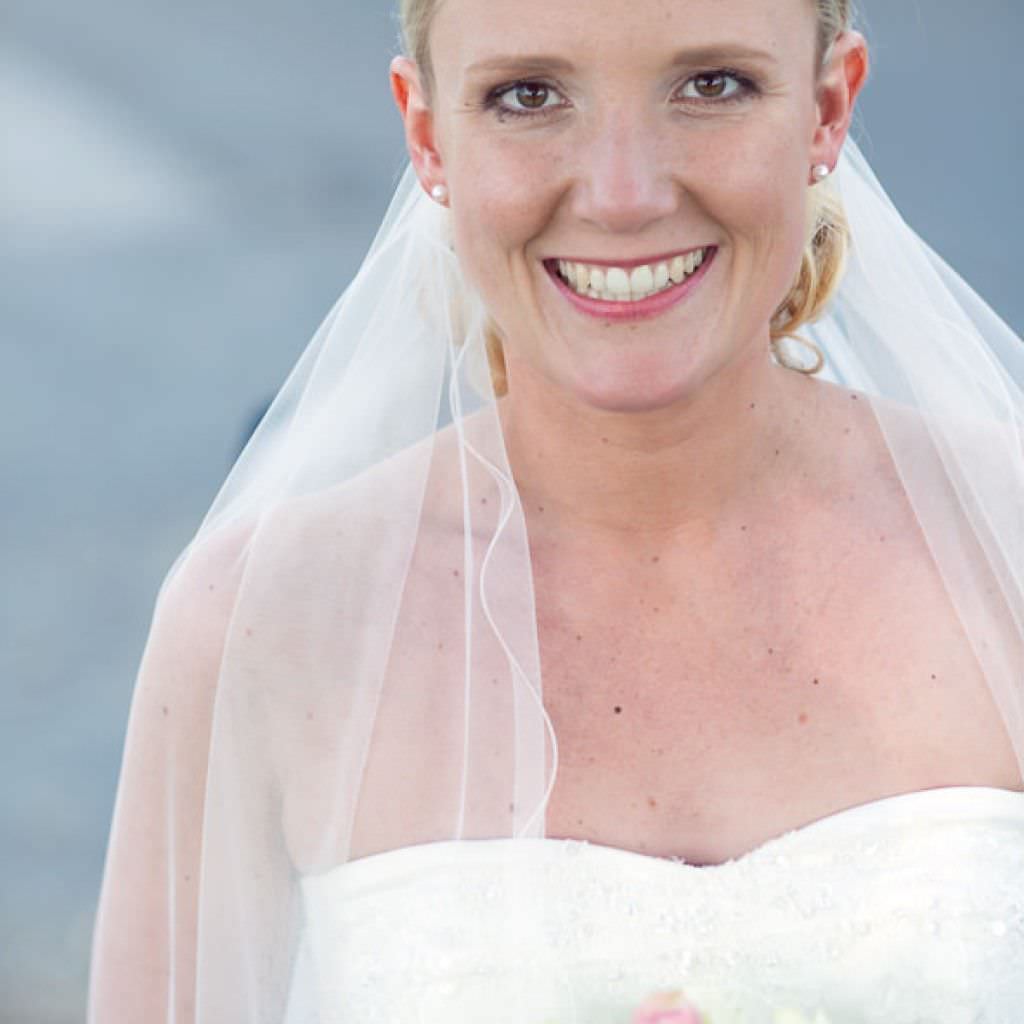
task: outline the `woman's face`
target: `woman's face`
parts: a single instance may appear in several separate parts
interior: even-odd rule
[[[569,391],[591,406],[624,411],[662,408],[691,394],[722,368],[752,352],[767,360],[768,322],[795,278],[805,239],[806,202],[812,164],[833,162],[841,141],[824,129],[816,50],[817,22],[811,0],[658,0],[626,6],[606,0],[579,5],[527,0],[505,5],[486,0],[443,0],[429,36],[435,74],[429,147],[434,153],[433,177],[449,186],[456,253],[504,333],[511,392],[531,381]]]

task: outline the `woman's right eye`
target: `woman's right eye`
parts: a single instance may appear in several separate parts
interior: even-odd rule
[[[540,82],[519,82],[512,85],[503,87],[491,93],[487,101],[487,106],[497,112],[500,117],[506,115],[521,117],[542,115],[564,106],[557,91],[552,87]]]

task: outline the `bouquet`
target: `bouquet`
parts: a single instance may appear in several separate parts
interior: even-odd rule
[[[708,1015],[703,1013],[687,999],[682,991],[672,991],[653,995],[638,1007],[634,1014],[632,1024],[732,1024],[732,1022],[721,1020],[717,1016],[713,1019]],[[771,1024],[830,1024],[826,1015],[819,1009],[812,1018],[798,1010],[790,1008],[778,1008],[772,1012]]]

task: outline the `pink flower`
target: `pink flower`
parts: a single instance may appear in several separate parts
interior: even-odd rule
[[[707,1024],[696,1008],[686,1000],[681,990],[656,994],[649,998],[635,1011],[632,1024]]]

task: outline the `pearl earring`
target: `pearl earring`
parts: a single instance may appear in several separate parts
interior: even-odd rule
[[[822,182],[831,175],[831,168],[824,163],[815,165],[812,169],[812,176],[815,182],[818,183]]]
[[[431,191],[431,197],[437,202],[443,205],[447,203],[449,195],[449,191],[447,187],[442,184],[438,184],[433,187]]]

